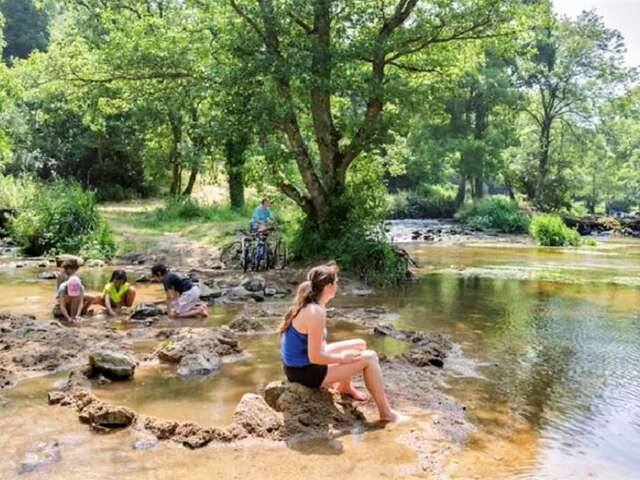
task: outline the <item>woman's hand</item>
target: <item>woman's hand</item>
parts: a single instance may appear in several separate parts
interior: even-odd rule
[[[354,350],[347,350],[340,353],[340,357],[341,359],[340,363],[345,364],[353,363],[361,358],[361,352]]]

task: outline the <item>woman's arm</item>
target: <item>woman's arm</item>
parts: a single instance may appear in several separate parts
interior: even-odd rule
[[[65,295],[61,295],[59,301],[60,309],[63,316],[67,321],[71,321],[71,317],[67,311],[66,304],[67,303]]]
[[[308,337],[308,353],[309,359],[312,363],[322,365],[352,363],[360,357],[359,352],[351,351],[345,351],[334,354],[327,352],[325,348],[324,335],[326,320],[324,313],[320,311],[314,311],[306,313],[307,317]]]

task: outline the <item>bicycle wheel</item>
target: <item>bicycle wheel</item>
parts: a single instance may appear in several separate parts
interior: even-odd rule
[[[220,260],[225,266],[225,268],[232,269],[236,269],[241,268],[242,264],[242,255],[243,247],[241,241],[234,241],[223,248],[220,256]]]
[[[274,268],[284,269],[287,265],[287,248],[285,242],[280,239],[277,240],[276,246],[274,250]]]
[[[242,245],[243,245],[242,258],[242,268],[245,273],[252,265],[252,246],[250,240],[243,240]]]

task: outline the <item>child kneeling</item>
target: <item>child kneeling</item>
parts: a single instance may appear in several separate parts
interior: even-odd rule
[[[169,316],[178,318],[199,317],[208,317],[208,306],[200,300],[200,288],[192,282],[190,278],[180,274],[168,271],[167,267],[161,263],[152,267],[151,271],[153,278],[163,283],[168,307],[168,312]]]
[[[132,306],[135,300],[136,294],[135,288],[130,285],[127,280],[127,273],[123,270],[115,270],[112,274],[110,282],[105,285],[103,295],[98,299],[97,303],[105,307],[109,316],[114,316],[116,312],[124,307],[128,308]]]

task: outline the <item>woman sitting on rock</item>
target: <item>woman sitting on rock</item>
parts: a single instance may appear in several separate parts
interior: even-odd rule
[[[336,265],[330,264],[316,267],[310,270],[305,281],[299,286],[294,300],[279,328],[281,344],[280,348],[284,371],[289,381],[298,383],[313,388],[337,386],[339,392],[351,396],[356,400],[364,400],[368,397],[354,388],[351,382],[353,376],[362,372],[365,384],[377,405],[381,420],[392,422],[399,422],[409,418],[392,409],[385,394],[383,377],[376,352],[366,349],[366,343],[359,339],[348,340],[327,344],[326,339],[326,305],[336,295],[338,279],[338,269]]]

